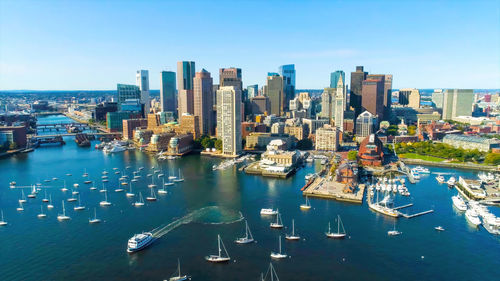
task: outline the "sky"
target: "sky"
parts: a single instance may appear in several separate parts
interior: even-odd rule
[[[368,73],[393,74],[393,88],[500,88],[500,1],[273,1],[269,0],[241,1],[91,1],[42,1],[0,0],[0,90],[115,90],[117,83],[135,84],[135,72],[139,69],[149,69],[150,89],[159,89],[161,70],[176,71],[176,61],[195,60],[197,72],[203,68],[211,72],[216,84],[219,80],[218,70],[223,67],[240,67],[242,71],[244,85],[265,84],[267,72],[277,72],[279,65],[296,64],[296,89],[319,89],[329,86],[330,72],[341,69],[346,72],[348,83],[356,65],[363,65]]]

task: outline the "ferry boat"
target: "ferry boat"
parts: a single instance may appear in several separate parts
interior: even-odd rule
[[[436,178],[437,182],[440,183],[444,183],[445,179],[442,175],[438,175]]]
[[[452,196],[452,201],[454,206],[460,211],[465,211],[467,210],[467,206],[464,200],[458,195],[454,196]]]
[[[447,184],[450,188],[451,187],[455,186],[456,182],[455,176],[454,178],[452,175],[452,178],[451,176],[447,182]]]
[[[465,216],[468,221],[472,224],[477,227],[478,226],[482,223],[481,222],[477,213],[474,209],[467,209],[466,213],[465,211]]]
[[[270,208],[263,208],[262,210],[261,208],[260,214],[263,215],[275,215],[279,212],[276,210],[274,210]]]
[[[133,237],[128,240],[127,251],[129,253],[131,253],[139,251],[149,246],[154,240],[152,233],[148,232],[146,232],[139,234],[135,234]]]

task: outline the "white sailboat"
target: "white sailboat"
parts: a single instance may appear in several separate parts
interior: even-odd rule
[[[163,184],[162,189],[161,187],[158,191],[159,194],[167,194],[167,190],[165,188],[166,184],[165,186],[165,180],[163,177]]]
[[[401,232],[397,230],[396,231],[395,224],[395,219],[394,221],[394,226],[393,230],[390,230],[387,232],[389,236],[396,236],[402,234],[402,232]]]
[[[346,233],[339,214],[337,219],[338,223],[338,227],[337,232],[331,232],[330,226],[330,222],[329,222],[328,227],[328,231],[329,232],[325,233],[327,237],[337,239],[342,239],[346,237]],[[342,228],[342,232],[341,233],[340,228]]]
[[[28,193],[28,198],[36,198],[36,192],[37,194],[36,186],[34,185],[32,185],[32,191],[29,195]]]
[[[47,192],[45,189],[45,195],[43,199],[42,198],[42,202],[46,202],[45,203],[49,202],[49,199],[47,197]]]
[[[189,280],[191,279],[190,276],[185,275],[181,275],[180,266],[180,262],[178,258],[178,264],[177,271],[167,280],[170,281],[180,281]]]
[[[75,211],[84,210],[85,210],[85,206],[81,206],[80,195],[78,195],[78,206],[75,206],[74,209]]]
[[[306,196],[305,204],[301,204],[300,207],[300,209],[304,210],[308,210],[311,209],[311,206],[308,199],[308,196]]]
[[[147,201],[155,201],[157,200],[156,195],[153,188],[151,188],[151,195],[147,197],[146,198]]]
[[[294,219],[292,219],[292,232],[289,236],[289,234],[286,234],[285,239],[289,240],[294,241],[300,240],[300,236],[296,235],[294,229]]]
[[[104,183],[102,183],[102,189],[98,192],[107,192],[107,190],[104,185]]]
[[[223,242],[222,241],[220,235],[218,235],[218,255],[210,255],[205,257],[206,260],[210,262],[218,263],[222,262],[226,262],[230,260],[230,258],[226,249]],[[223,248],[226,255],[224,257],[222,254],[222,249]],[[222,248],[221,247],[222,244]]]
[[[66,192],[68,190],[66,186],[66,182],[64,179],[64,185],[62,189],[61,187],[61,191]]]
[[[142,206],[144,206],[145,203],[144,202],[143,195],[142,197],[142,192],[139,192],[139,201],[137,201],[134,203],[132,204],[137,207]]]
[[[276,222],[274,222],[270,223],[270,227],[273,228],[283,228],[283,222],[282,224],[281,213],[280,215],[279,210],[277,210]]]
[[[255,242],[253,238],[253,236],[249,228],[247,221],[245,219],[245,236],[240,238],[237,238],[235,241],[235,243],[240,244],[246,244],[250,243]]]
[[[135,197],[135,193],[133,193],[132,188],[132,181],[129,186],[129,192],[126,193],[126,197]]]
[[[174,174],[173,172],[171,176],[170,174],[168,178],[170,180],[173,180],[177,178]]]
[[[101,220],[97,218],[96,213],[96,208],[94,208],[94,218],[90,219],[92,218],[89,218],[89,223],[91,224],[100,223],[101,221]]]
[[[3,210],[0,211],[1,213],[0,227],[1,226],[6,226],[8,224],[4,219],[4,217]]]
[[[41,205],[41,212],[36,216],[39,218],[46,218],[47,216],[43,211],[43,205]]]
[[[77,201],[77,197],[76,199],[72,194],[72,197],[67,199],[68,202],[73,202]]]
[[[287,257],[287,254],[282,253],[281,236],[279,236],[279,252],[271,252],[270,257],[276,259],[282,259]]]
[[[182,176],[180,168],[179,169],[179,174],[178,178],[177,178],[172,181],[177,182],[183,182],[184,180],[183,176]]]
[[[49,204],[47,205],[47,209],[51,209],[54,208],[53,203],[52,205],[51,195],[49,195]]]
[[[22,192],[21,199],[18,200],[20,204],[21,203],[26,203],[27,201],[24,191],[25,190],[21,190]]]
[[[157,186],[154,182],[154,176],[151,175],[152,182],[150,182],[152,183],[148,185],[148,188],[156,188]]]
[[[62,204],[63,214],[58,214],[57,219],[61,221],[64,220],[70,220],[70,217],[65,214],[65,211],[64,200],[62,200]]]
[[[269,266],[269,267],[265,275],[263,274],[261,274],[261,280],[259,281],[266,281],[268,277],[268,273],[269,275],[270,281],[279,281],[278,275],[277,274],[271,262]]]
[[[112,204],[106,200],[108,200],[107,197],[107,191],[103,192],[105,193],[105,200],[100,202],[100,204],[99,202],[100,206],[109,206]]]
[[[16,208],[17,211],[24,211],[23,204],[22,202],[19,202],[19,207]]]

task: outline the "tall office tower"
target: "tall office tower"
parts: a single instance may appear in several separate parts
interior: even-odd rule
[[[437,108],[442,108],[443,106],[443,90],[441,89],[434,89],[434,91],[432,94],[432,102],[434,107]]]
[[[136,84],[139,88],[141,92],[141,96],[140,100],[143,105],[144,103],[144,114],[146,115],[149,113],[150,109],[149,88],[149,77],[148,70],[138,70],[136,73]]]
[[[161,74],[160,97],[161,111],[164,112],[168,111],[169,112],[174,112],[176,109],[176,76],[175,72],[169,71],[162,71]]]
[[[277,116],[282,116],[284,112],[284,103],[285,99],[283,89],[283,77],[276,73],[268,73],[267,82],[266,86],[264,88],[264,95],[269,98],[271,113]]]
[[[125,100],[131,99],[140,100],[141,96],[141,92],[139,87],[135,85],[117,84],[117,86],[118,104],[120,105],[125,102]]]
[[[204,69],[200,70],[202,71],[196,73],[193,82],[194,89],[193,96],[194,104],[193,111],[195,116],[199,116],[200,133],[203,135],[213,135],[214,127],[212,118],[213,104],[213,96],[212,92],[213,88],[213,80],[211,77],[209,72]]]
[[[237,68],[233,67],[231,68],[221,68],[219,72],[219,83],[220,87],[234,86],[237,89],[241,91],[243,90],[242,83],[242,73],[240,68]]]
[[[185,114],[194,114],[194,98],[193,96],[194,94],[192,89],[188,90],[179,90],[178,95],[178,115],[179,117]]]
[[[291,64],[287,65],[283,65],[279,67],[279,73],[283,78],[284,98],[284,107],[286,111],[288,109],[289,101],[295,97],[295,78],[296,74],[295,71],[294,64]]]
[[[407,105],[408,107],[415,108],[420,108],[420,103],[421,99],[420,95],[419,90],[414,88],[409,88],[411,89],[400,89],[399,92],[399,104],[403,105]]]
[[[324,88],[324,90],[321,96],[321,110],[320,117],[328,119],[329,123],[335,115],[334,110],[335,110],[334,103],[335,98],[336,88]]]
[[[330,88],[337,88],[337,86],[339,78],[342,78],[342,84],[345,85],[345,72],[341,70],[337,70],[337,71],[331,73],[330,82]]]
[[[472,116],[472,109],[474,101],[474,94],[472,89],[448,89],[444,91],[443,104],[443,108],[442,119],[446,120],[450,120],[455,117],[460,116]]]
[[[391,111],[392,87],[392,80],[393,76],[391,75],[379,74],[369,74],[366,79],[369,80],[378,80],[383,81],[384,103],[383,101],[384,111],[384,116],[379,116],[379,120],[385,120],[389,119]]]
[[[356,119],[356,135],[360,137],[366,137],[374,133],[377,126],[377,116],[374,115],[367,111],[365,111],[359,115]]]
[[[250,99],[255,97],[258,96],[258,86],[256,83],[255,85],[251,85],[247,86],[247,98]]]
[[[351,81],[350,85],[351,89],[350,96],[350,106],[353,107],[355,112],[355,116],[358,116],[362,111],[362,84],[364,80],[365,80],[368,73],[363,71],[363,66],[356,66],[356,70],[355,72],[351,72]]]
[[[233,86],[227,86],[225,87],[221,87],[217,92],[217,98],[218,102],[217,107],[217,132],[218,136],[222,141],[222,153],[225,155],[237,155],[241,153],[242,147],[241,124],[241,91]]]
[[[336,87],[334,103],[335,110],[334,108],[335,127],[340,131],[343,131],[344,116],[344,112],[346,108],[346,100],[345,89],[342,77],[339,77]]]
[[[183,90],[192,90],[193,88],[193,79],[195,75],[195,62],[191,61],[180,61],[178,62],[177,63],[177,84],[179,93]]]
[[[368,79],[362,82],[362,108],[368,111],[372,114],[378,116],[379,120],[385,120],[384,117],[385,108],[384,107],[384,101],[385,97],[384,92],[384,75],[378,79]]]

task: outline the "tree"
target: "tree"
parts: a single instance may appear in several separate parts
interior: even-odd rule
[[[408,133],[411,137],[412,136],[416,134],[416,127],[415,125],[412,125],[408,126]]]
[[[214,146],[214,144],[215,140],[213,139],[208,138],[210,137],[204,137],[206,138],[202,138],[201,143],[201,145],[204,149],[209,148],[213,148]]]
[[[494,165],[500,165],[500,153],[488,153],[485,157],[484,162],[485,164]]]
[[[357,151],[353,150],[352,150],[348,152],[347,156],[348,160],[356,160],[357,158]]]
[[[222,149],[222,141],[221,139],[217,139],[216,141],[215,139],[214,145],[216,149],[221,151]]]
[[[391,135],[394,136],[398,135],[398,126],[396,125],[390,125],[386,131],[387,135]]]

